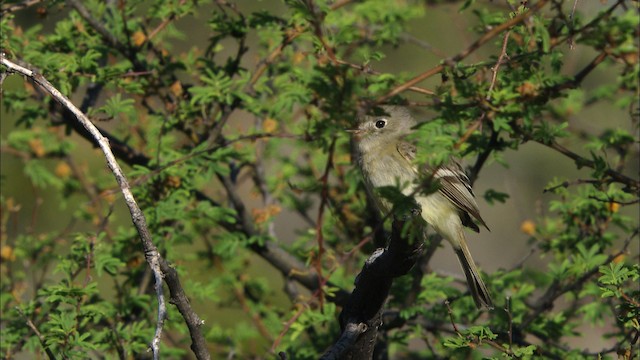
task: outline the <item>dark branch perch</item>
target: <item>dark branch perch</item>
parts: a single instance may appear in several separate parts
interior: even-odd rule
[[[419,211],[414,209],[410,214],[402,219],[396,217],[393,221],[391,239],[387,248],[376,250],[365,263],[362,270],[355,280],[355,287],[340,315],[340,322],[342,330],[342,335],[330,349],[322,356],[322,360],[339,359],[371,359],[375,348],[378,329],[381,324],[381,314],[394,278],[407,274],[419,258],[425,248],[422,240],[423,228],[423,222]]]

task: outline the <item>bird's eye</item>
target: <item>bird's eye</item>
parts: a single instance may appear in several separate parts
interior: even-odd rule
[[[385,119],[381,119],[376,121],[375,126],[376,128],[381,129],[385,127],[387,123],[387,120]]]

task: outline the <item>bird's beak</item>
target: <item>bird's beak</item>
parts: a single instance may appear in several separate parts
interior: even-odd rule
[[[345,131],[351,134],[355,138],[353,139],[359,140],[361,136],[364,131],[361,129],[345,129]]]

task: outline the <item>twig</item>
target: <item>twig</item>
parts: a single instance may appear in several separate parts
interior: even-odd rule
[[[585,77],[603,61],[605,60],[608,55],[607,51],[602,51],[588,64],[579,72],[577,73],[569,83],[571,86],[576,87],[581,84]],[[561,90],[562,88],[558,88]]]
[[[156,297],[158,301],[157,323],[154,337],[151,342],[154,359],[159,359],[159,345],[164,321],[167,315],[165,302],[162,288],[164,273],[172,278],[173,282],[167,282],[173,293],[184,293],[182,288],[175,289],[175,283],[179,284],[175,270],[170,268],[162,258],[153,242],[143,213],[132,194],[128,181],[109,146],[109,142],[82,112],[66,97],[41,75],[16,64],[5,57],[4,53],[0,53],[0,63],[7,67],[8,71],[21,74],[30,78],[59,102],[69,111],[74,114],[76,118],[92,136],[98,144],[104,155],[108,166],[119,185],[133,222],[140,237],[144,250],[146,260],[153,272],[155,280]],[[194,341],[192,348],[198,359],[209,359],[210,357],[206,348],[203,335],[199,329],[201,323],[187,302],[178,307],[183,310],[187,307],[199,322],[196,333],[193,327],[189,326],[192,339],[201,338],[199,342]],[[187,301],[185,296],[180,300]],[[185,318],[189,324],[189,319]]]
[[[478,339],[477,342],[478,345],[485,343],[497,350],[505,354],[510,358],[520,359],[520,357],[514,356],[513,351],[511,348],[507,349],[505,347],[490,339],[484,338],[486,339]]]
[[[540,141],[536,141],[539,143],[557,151],[566,156],[574,160],[579,168],[585,166],[591,168],[596,168],[596,163],[592,160],[587,159],[569,150],[563,146],[555,142],[547,143]],[[617,182],[622,183],[636,190],[637,191],[640,187],[640,181],[631,178],[625,175],[610,168],[607,168],[604,173]]]
[[[574,20],[574,17],[577,6],[578,0],[574,0],[574,4],[573,5],[572,10],[569,16],[570,19]]]
[[[450,302],[447,300],[445,300],[444,303],[447,309],[448,314],[450,319],[450,322],[455,332],[458,336],[462,336],[462,335],[458,329],[453,317],[452,308],[451,310]]]
[[[488,90],[486,95],[485,100],[489,101],[491,97],[491,94],[495,85],[499,68],[504,61],[504,57],[508,58],[506,52],[508,41],[511,31],[509,30],[505,33],[504,37],[501,52],[495,65],[491,68],[492,74],[492,79]]]
[[[329,193],[329,186],[328,182],[329,178],[329,173],[333,165],[333,158],[335,146],[337,139],[338,138],[334,136],[328,150],[328,154],[327,161],[324,172],[320,180],[322,187],[320,196],[321,196],[319,208],[316,223],[316,240],[318,247],[318,253],[315,261],[315,267],[320,281],[324,283],[326,279],[323,279],[322,268],[322,259],[325,251],[324,246],[324,240],[322,228],[323,224],[324,210],[326,206]],[[323,305],[323,301],[324,297],[322,291],[319,298],[321,308]]]
[[[598,184],[602,182],[600,180],[590,179],[576,179],[578,180],[570,181],[565,181],[560,184],[550,187],[543,189],[543,193],[553,192],[554,191],[560,188],[567,188],[572,185],[587,184]]]
[[[335,10],[342,7],[347,5],[353,1],[354,0],[339,0],[335,2],[330,6],[331,10]]]
[[[243,141],[252,141],[265,138],[285,138],[303,140],[307,140],[298,136],[289,134],[259,133],[257,134],[243,135],[232,139],[226,140],[221,144],[217,144],[205,149],[193,152],[182,157],[170,161],[157,167],[152,171],[131,180],[130,183],[133,187],[138,186],[147,181],[152,177],[157,175],[169,168],[180,164],[188,160],[198,156],[215,153],[217,151],[223,149],[236,142]]]
[[[170,14],[168,18],[161,22],[147,37],[147,41],[150,41],[154,37],[168,25],[171,21],[175,20],[177,15],[175,11]],[[181,0],[179,4],[176,6],[181,6],[185,4],[187,0]]]
[[[635,345],[640,337],[640,331],[637,330],[633,331],[629,331],[628,335],[609,348],[605,348],[598,351],[593,352],[587,351],[583,351],[582,354],[583,355],[590,358],[602,358],[602,355],[623,350],[622,345],[626,342],[630,342],[630,350]],[[622,356],[618,356],[618,359],[632,359],[635,358],[631,356],[627,357]],[[633,353],[630,354],[633,355]]]
[[[339,64],[348,66],[354,69],[358,70],[367,74],[372,74],[376,75],[383,74],[379,72],[372,69],[367,65],[359,65],[355,64],[336,58],[335,61]],[[406,90],[432,96],[436,93],[430,90],[415,86],[411,86]]]
[[[275,353],[276,350],[280,344],[284,336],[299,317],[303,314],[307,307],[300,304],[298,307],[298,311],[284,324],[283,329],[273,343],[270,350],[271,353]]]
[[[4,16],[5,14],[12,13],[42,2],[42,0],[26,0],[22,2],[21,3],[9,5],[4,7],[0,10],[0,15]]]
[[[32,320],[28,318],[20,308],[17,308],[18,312],[25,318],[27,327],[29,327],[34,333],[38,339],[45,352],[50,360],[58,359],[47,344],[46,339],[40,332],[35,325]]]
[[[483,122],[486,117],[486,112],[482,112],[482,113],[478,119],[471,124],[467,129],[465,133],[454,145],[454,149],[459,149],[461,145],[465,143],[472,134],[478,129],[479,129]]]
[[[513,349],[513,317],[511,311],[511,298],[507,296],[504,310],[506,313],[508,317],[508,333],[509,349]]]
[[[588,196],[589,199],[593,199],[597,201],[608,203],[613,203],[626,206],[635,204],[640,202],[640,198],[636,198],[635,200],[625,201],[620,201],[616,200],[613,198],[609,198],[603,199],[596,196]]]
[[[491,134],[489,142],[484,151],[479,154],[477,158],[475,163],[468,172],[468,176],[470,180],[470,185],[474,186],[473,185],[477,179],[479,175],[480,171],[495,148],[498,146],[499,142],[498,138],[499,132],[491,128]]]
[[[287,295],[291,302],[294,303],[299,299],[301,295],[299,291],[297,283],[291,279],[287,277],[284,278],[283,290]]]
[[[531,248],[528,253],[521,258],[514,266],[513,265],[509,271],[510,272],[515,271],[515,270],[523,268],[524,264],[531,256],[535,254],[536,250],[536,248]]]
[[[336,56],[332,47],[327,43],[323,34],[322,27],[322,22],[324,15],[318,13],[318,9],[312,0],[305,0],[307,7],[313,16],[313,18],[310,22],[314,30],[315,35],[318,40],[322,45],[327,55],[331,61],[337,64]]]
[[[265,171],[264,157],[266,142],[264,141],[257,141],[255,148],[255,160],[253,164],[253,180],[255,185],[259,190],[262,196],[264,206],[270,206],[276,203],[275,199],[271,194],[267,185],[267,181]],[[274,238],[278,238],[278,237],[275,231],[275,226],[274,222],[268,222],[268,235]],[[264,120],[257,118],[255,127],[258,129],[264,127]]]
[[[284,38],[279,46],[275,49],[264,59],[261,62],[256,69],[251,78],[247,84],[245,91],[249,92],[253,91],[253,87],[258,80],[263,74],[267,69],[271,63],[273,63],[276,59],[282,52],[285,47],[292,43],[292,41],[304,32],[301,30],[294,30],[289,32]]]
[[[480,345],[484,343],[499,351],[512,357],[513,357],[513,352],[511,348],[512,344],[511,335],[512,327],[511,329],[512,323],[510,319],[509,338],[510,346],[508,350],[503,346],[492,340],[487,338],[470,340],[470,342],[475,344]],[[464,336],[458,329],[454,321],[453,314],[449,301],[445,300],[444,305],[445,303],[450,320],[450,322],[456,334],[460,337]],[[509,303],[509,299],[507,297],[507,307]],[[511,319],[511,315],[508,311],[509,318]]]
[[[299,303],[295,305],[298,307],[298,311],[284,324],[283,328],[278,336],[273,343],[270,350],[271,353],[275,353],[276,350],[280,344],[285,335],[290,329],[295,322],[305,311],[311,307],[311,302],[315,299],[319,299],[323,291],[323,287],[329,282],[320,278],[320,282],[317,288],[305,303]],[[348,295],[344,295],[343,301],[334,301],[342,306],[346,303]],[[338,267],[336,267],[329,271],[327,278],[331,276]],[[292,276],[285,278],[286,283],[291,283]],[[288,288],[287,292],[289,293],[291,285],[284,285]],[[297,290],[294,290],[294,293],[297,293]],[[295,294],[289,294],[291,295],[297,295]]]

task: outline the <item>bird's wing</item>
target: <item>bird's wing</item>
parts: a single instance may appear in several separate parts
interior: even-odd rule
[[[461,210],[470,215],[486,228],[489,229],[485,222],[481,217],[479,211],[471,185],[468,177],[458,162],[452,159],[449,164],[441,166],[434,172],[434,177],[440,181],[440,192],[444,195]]]
[[[403,141],[399,141],[396,146],[397,150],[403,158],[409,162],[414,172],[418,173],[418,168],[413,162],[416,156],[417,151],[416,146],[408,142]]]
[[[435,169],[425,169],[433,174],[434,179],[439,180],[440,186],[439,192],[461,210],[461,217],[463,224],[474,229],[476,232],[480,229],[469,219],[469,214],[485,227],[489,229],[485,222],[481,217],[469,179],[460,165],[454,158],[449,163],[441,166]],[[414,160],[417,152],[416,146],[410,143],[400,141],[396,147],[401,156],[411,163]]]

